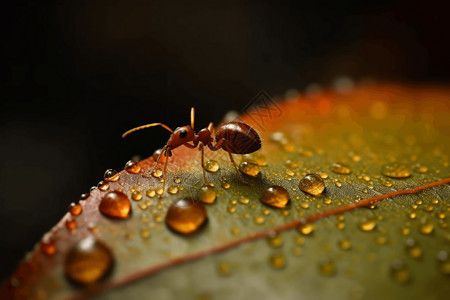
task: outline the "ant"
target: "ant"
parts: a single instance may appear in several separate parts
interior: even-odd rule
[[[189,148],[199,148],[202,154],[201,161],[203,172],[203,177],[205,184],[208,184],[205,173],[204,158],[204,148],[207,146],[211,151],[215,151],[222,149],[228,152],[230,160],[239,178],[243,183],[248,184],[242,177],[234,161],[232,154],[247,154],[255,152],[261,148],[261,140],[257,132],[249,125],[243,122],[230,122],[221,124],[215,131],[212,121],[207,128],[202,129],[196,134],[194,130],[195,110],[193,106],[191,109],[191,125],[177,127],[174,131],[169,127],[162,123],[153,123],[136,127],[125,132],[121,137],[124,138],[131,133],[140,130],[156,126],[161,126],[171,132],[169,139],[166,144],[161,150],[155,164],[150,173],[152,173],[158,164],[162,154],[166,157],[163,174],[163,189],[165,189],[166,174],[169,157],[172,157],[172,150],[183,145]]]

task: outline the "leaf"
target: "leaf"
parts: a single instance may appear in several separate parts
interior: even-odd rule
[[[221,168],[215,173],[206,173],[207,179],[214,183],[217,199],[206,207],[208,222],[194,235],[180,235],[167,228],[163,221],[170,205],[183,198],[198,198],[203,182],[199,151],[181,147],[173,151],[166,181],[169,190],[160,197],[155,193],[162,185],[159,178],[147,174],[155,160],[149,158],[139,163],[140,173],[120,172],[118,181],[108,182],[108,191],[120,189],[131,199],[132,216],[124,220],[111,219],[98,212],[99,204],[107,191],[94,190],[86,200],[79,201],[84,211],[78,216],[65,215],[46,238],[55,241],[56,253],[46,256],[39,245],[30,253],[3,287],[0,296],[33,299],[50,298],[75,299],[93,295],[100,299],[147,298],[164,299],[276,299],[320,298],[355,299],[443,298],[450,293],[449,276],[450,261],[448,257],[450,241],[448,222],[450,207],[449,166],[450,90],[441,87],[384,85],[373,84],[359,87],[345,94],[330,92],[287,99],[282,103],[254,103],[255,110],[241,119],[258,129],[264,144],[261,151],[240,158],[246,161],[255,160],[261,164],[258,177],[244,177],[251,185],[244,185],[237,177],[224,151],[206,152],[207,159],[217,161]],[[64,275],[63,263],[69,250],[79,241],[88,236],[94,236],[112,251],[115,263],[105,280],[84,288],[70,282]],[[262,191],[270,185],[280,185],[288,191],[291,203],[281,210],[260,203]],[[319,196],[312,196],[298,189],[300,179],[310,173],[321,174],[327,189]],[[442,180],[433,187],[387,199],[381,195]],[[355,208],[361,200],[379,195],[384,201],[370,203],[374,208]],[[309,215],[318,221],[302,226],[303,230],[284,230],[283,223],[297,225],[312,221]],[[339,207],[349,207],[350,211],[337,215],[320,214]],[[66,220],[76,220],[77,228],[71,231],[66,228]],[[275,229],[280,233],[270,234]]]

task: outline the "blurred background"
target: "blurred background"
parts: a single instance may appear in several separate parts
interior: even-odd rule
[[[133,155],[148,156],[167,141],[168,131],[158,128],[137,133],[124,140],[120,137],[124,131],[138,125],[161,121],[172,127],[189,124],[189,107],[196,106],[196,126],[205,126],[211,121],[218,123],[228,110],[240,111],[263,89],[275,98],[294,88],[303,93],[312,82],[329,87],[337,77],[346,76],[357,83],[366,80],[448,84],[450,77],[449,11],[428,1],[218,1],[203,3],[192,1],[123,1],[119,0],[61,1],[26,1],[16,0],[1,9],[0,114],[0,249],[2,260],[0,281],[6,278],[24,255],[66,212],[68,205],[103,178],[104,171],[109,168],[120,170]]]

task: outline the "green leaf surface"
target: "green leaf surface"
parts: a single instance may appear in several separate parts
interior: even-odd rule
[[[265,106],[260,103],[253,105],[260,108],[241,118],[257,129],[262,139],[262,150],[253,154],[234,158],[239,162],[254,160],[260,163],[260,173],[256,178],[244,175],[250,186],[240,182],[224,151],[213,152],[206,150],[206,159],[218,161],[220,168],[217,172],[205,174],[213,184],[218,197],[213,204],[205,204],[209,221],[197,232],[188,236],[178,234],[167,228],[164,221],[169,206],[182,198],[198,198],[203,182],[199,151],[181,147],[173,151],[166,180],[167,191],[161,196],[146,192],[162,187],[160,179],[147,173],[155,164],[152,158],[140,162],[141,170],[138,174],[122,171],[118,181],[109,183],[108,191],[94,190],[86,200],[79,201],[84,211],[75,218],[68,213],[49,233],[57,248],[54,255],[44,255],[38,245],[3,287],[2,295],[34,299],[82,298],[89,296],[100,299],[332,299],[442,299],[450,294],[450,259],[444,255],[450,253],[450,231],[447,224],[450,214],[450,188],[448,184],[428,189],[415,194],[399,196],[381,201],[373,208],[360,208],[342,214],[321,219],[314,223],[312,234],[303,234],[297,229],[283,232],[268,238],[238,243],[226,251],[204,256],[208,251],[292,221],[356,202],[362,199],[429,183],[450,177],[449,159],[450,147],[450,90],[441,88],[373,84],[359,87],[344,94],[329,92],[288,99]],[[104,280],[85,288],[73,284],[65,277],[63,265],[67,252],[75,243],[88,236],[95,236],[113,252],[115,262],[112,270]],[[131,200],[132,216],[125,220],[111,219],[98,212],[99,203],[106,193],[120,188]],[[290,204],[285,208],[273,208],[260,203],[262,191],[272,185],[282,186],[289,192]],[[299,180],[308,173],[320,174],[327,189],[319,196],[312,196],[299,189]],[[339,174],[332,170],[335,163],[345,164],[350,170],[350,174]],[[404,178],[392,178],[392,169],[403,165]],[[204,253],[190,262],[174,264],[195,253]],[[68,219],[77,221],[77,228],[71,232],[65,226]]]

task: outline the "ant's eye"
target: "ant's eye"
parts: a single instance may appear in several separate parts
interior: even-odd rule
[[[185,138],[187,135],[187,131],[186,130],[182,130],[179,134],[180,139],[181,138]]]

